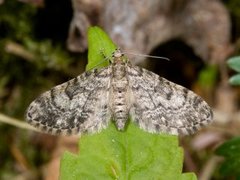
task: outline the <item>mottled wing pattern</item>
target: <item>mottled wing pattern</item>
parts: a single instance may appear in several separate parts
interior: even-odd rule
[[[127,75],[129,80],[129,84],[131,92],[130,98],[132,103],[132,107],[130,110],[130,114],[134,122],[135,122],[144,130],[155,133],[165,133],[179,135],[186,135],[191,134],[198,130],[201,127],[209,123],[212,119],[212,112],[210,108],[204,100],[200,97],[191,91],[181,86],[171,82],[145,69],[135,66],[128,65],[127,70]]]
[[[41,130],[48,133],[55,134],[79,134],[87,132],[97,132],[104,128],[106,128],[111,117],[109,106],[109,93],[111,73],[111,68],[107,67],[99,70],[96,69],[91,71],[86,72],[71,80],[67,82],[57,86],[48,91],[44,93],[34,101],[30,105],[26,113],[26,118],[29,123]]]

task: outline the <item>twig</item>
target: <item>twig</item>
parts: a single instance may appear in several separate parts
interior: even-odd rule
[[[21,45],[15,42],[10,41],[6,43],[5,47],[5,51],[9,53],[13,54],[27,60],[31,62],[32,61],[35,59],[35,55],[26,49]]]
[[[213,173],[218,166],[218,164],[224,159],[220,157],[213,155],[215,156],[213,156],[207,161],[202,170],[199,176],[199,180],[207,180],[211,179],[211,178],[213,174]]]
[[[2,122],[10,125],[15,126],[19,128],[31,130],[38,132],[39,132],[37,129],[24,122],[22,122],[19,120],[5,115],[1,113],[0,114],[0,122]]]

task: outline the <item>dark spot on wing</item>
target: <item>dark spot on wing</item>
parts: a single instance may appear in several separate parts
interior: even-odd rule
[[[166,95],[167,100],[171,100],[171,99],[173,92],[171,91],[169,91]]]

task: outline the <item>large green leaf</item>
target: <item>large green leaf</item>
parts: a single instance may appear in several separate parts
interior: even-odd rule
[[[158,134],[153,134],[145,132],[130,122],[124,131],[118,131],[112,122],[109,127],[97,134],[91,135],[83,135],[80,140],[79,146],[80,150],[79,155],[75,155],[67,152],[63,156],[61,161],[60,176],[61,180],[90,179],[124,179],[164,179],[173,180],[178,179],[191,180],[195,180],[196,176],[192,173],[182,173],[183,159],[183,150],[178,145],[178,140],[177,136]],[[99,28],[95,27],[89,29],[89,63],[87,69],[91,69],[96,67],[108,57],[111,59],[111,55],[116,47],[104,32]]]
[[[135,179],[166,179],[170,180],[181,179],[196,179],[195,175],[190,173],[182,174],[183,156],[183,151],[178,145],[178,140],[176,136],[153,134],[142,131],[138,127],[131,123],[129,125],[125,132],[121,132],[116,129],[112,122],[107,129],[98,134],[92,135],[83,135],[79,145],[80,151],[79,155],[74,155],[70,153],[65,153],[61,162],[61,179],[80,179],[84,178],[91,179]]]
[[[90,27],[88,31],[88,43],[89,47],[88,56],[88,63],[86,67],[86,70],[102,67],[109,65],[109,59],[111,58],[112,54],[117,47],[112,41],[107,34],[98,27]]]

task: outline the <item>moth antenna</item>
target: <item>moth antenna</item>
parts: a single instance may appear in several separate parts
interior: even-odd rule
[[[146,57],[150,58],[163,59],[169,61],[170,61],[170,59],[165,57],[157,56],[142,54],[135,53],[129,52],[124,52],[122,53],[132,55]]]

